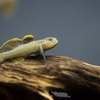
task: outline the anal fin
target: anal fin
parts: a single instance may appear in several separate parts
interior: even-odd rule
[[[13,63],[17,62],[21,62],[25,60],[25,58],[23,57],[18,57],[20,58],[16,58],[10,59],[10,62],[15,62]]]

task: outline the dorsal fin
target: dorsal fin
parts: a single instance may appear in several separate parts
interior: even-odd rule
[[[14,39],[9,40],[3,44],[0,48],[1,51],[6,51],[11,50],[20,45],[23,43],[21,39],[17,38],[12,38]]]
[[[34,37],[33,35],[27,35],[22,38],[23,39],[15,38],[11,39],[5,42],[0,48],[0,52],[3,52],[11,50],[20,45],[24,43],[27,43],[33,41]]]
[[[22,38],[23,43],[27,43],[33,41],[34,40],[34,36],[32,35],[27,35]]]

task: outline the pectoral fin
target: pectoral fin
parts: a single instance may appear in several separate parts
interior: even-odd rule
[[[43,49],[41,42],[40,44],[40,53],[43,57],[45,61],[46,60],[45,53]]]

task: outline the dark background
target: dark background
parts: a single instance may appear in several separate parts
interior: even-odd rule
[[[46,52],[47,55],[60,55],[67,56],[81,60],[93,64],[100,65],[100,0],[18,0],[20,1],[15,14],[12,18],[8,20],[6,19],[1,15],[0,16],[0,45],[1,45],[6,41],[11,38],[16,37],[22,38],[23,36],[32,33],[35,37],[35,39],[40,39],[51,36],[54,37],[58,38],[59,42],[59,43],[55,48],[51,50]]]

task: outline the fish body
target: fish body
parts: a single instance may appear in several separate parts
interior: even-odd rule
[[[44,52],[56,46],[58,42],[59,41],[55,38],[53,37],[49,37],[44,39],[43,39],[29,42],[24,44],[19,45],[19,46],[14,48],[11,50],[0,53],[0,63],[1,63],[9,59],[19,58],[23,57],[27,57],[32,54],[37,54],[41,52],[40,48],[40,44],[41,45]]]

